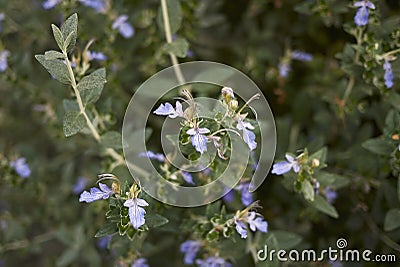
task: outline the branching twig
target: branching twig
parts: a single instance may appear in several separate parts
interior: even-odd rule
[[[73,88],[79,108],[80,112],[84,117],[86,121],[86,123],[91,133],[91,134],[97,142],[101,141],[100,135],[88,116],[84,107],[80,93],[77,87],[77,85],[76,80],[67,54],[64,50],[63,53],[65,58],[65,62],[70,76],[72,88]],[[104,151],[115,160],[117,165],[121,165],[125,164],[125,161],[123,157],[113,149],[112,148],[108,148]]]

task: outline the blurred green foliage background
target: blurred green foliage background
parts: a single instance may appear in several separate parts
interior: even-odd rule
[[[334,245],[339,236],[346,238],[351,248],[369,249],[376,253],[391,253],[400,257],[400,212],[398,183],[400,160],[399,144],[400,122],[398,114],[400,110],[399,82],[400,62],[393,59],[394,87],[385,89],[383,63],[376,57],[400,47],[400,5],[398,1],[375,1],[376,10],[370,12],[369,25],[359,28],[353,20],[356,11],[352,1],[330,0],[299,1],[265,0],[209,1],[181,0],[182,24],[175,36],[187,39],[189,51],[180,61],[206,60],[224,63],[241,70],[257,83],[267,98],[276,119],[278,140],[276,158],[283,160],[285,153],[307,148],[311,154],[324,147],[328,149],[326,170],[344,183],[334,187],[338,195],[334,205],[339,215],[336,219],[319,212],[292,189],[286,178],[270,175],[256,194],[264,208],[261,212],[268,221],[270,230],[280,230],[293,233],[303,240],[295,247],[321,250]],[[109,170],[111,161],[102,157],[102,151],[93,140],[82,134],[65,139],[62,130],[63,100],[71,95],[71,89],[53,80],[34,58],[35,54],[56,48],[50,28],[51,23],[59,24],[76,11],[79,16],[78,41],[74,53],[79,54],[91,39],[95,40],[89,49],[103,52],[108,58],[103,62],[92,62],[92,69],[103,66],[107,68],[107,84],[97,105],[103,123],[111,130],[120,131],[124,112],[131,97],[140,84],[158,71],[171,65],[164,47],[166,40],[157,20],[161,2],[152,0],[111,1],[108,10],[99,13],[77,1],[63,1],[50,10],[43,9],[41,0],[0,0],[0,10],[5,16],[0,34],[0,50],[9,49],[8,68],[0,74],[0,223],[0,266],[111,266],[116,259],[115,253],[99,247],[94,235],[104,221],[103,205],[96,202],[91,208],[79,203],[72,189],[79,176],[88,177],[93,185],[98,174]],[[167,228],[149,238],[148,259],[150,266],[183,266],[179,245],[183,241],[168,233],[183,221],[181,208],[170,208],[175,220]],[[314,58],[309,62],[290,60],[291,69],[286,78],[279,74],[279,65],[286,59],[289,52],[295,50],[309,52]],[[113,19],[126,13],[136,33],[126,40],[112,26]],[[29,178],[23,179],[14,173],[8,162],[24,156],[32,172]],[[396,212],[391,231],[385,231],[385,218],[389,209]],[[237,257],[237,266],[252,266],[250,259]],[[120,167],[112,172],[129,179],[126,168]],[[116,248],[126,246],[129,240],[115,240]],[[155,132],[161,125],[160,121],[149,121]],[[329,266],[328,263],[306,263],[305,266]],[[364,263],[345,263],[344,266],[363,266]],[[362,39],[356,40],[361,31]]]

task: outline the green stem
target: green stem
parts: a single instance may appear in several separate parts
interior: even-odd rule
[[[343,108],[346,104],[346,102],[347,102],[350,95],[355,84],[355,76],[353,75],[352,74],[349,78],[349,79],[343,98]],[[357,28],[356,39],[356,41],[357,45],[361,45],[362,41],[362,29]],[[358,50],[356,50],[354,58],[354,61],[357,65],[359,62],[359,58],[360,54],[359,54]]]
[[[400,48],[393,50],[383,54],[378,57],[380,58],[384,58],[388,57],[392,55],[400,52]]]
[[[172,43],[172,37],[169,19],[169,16],[167,7],[166,0],[161,0],[161,4],[163,17],[164,25],[164,29],[166,37],[167,43]],[[177,57],[173,54],[169,53],[173,68],[177,79],[180,84],[184,84],[185,82]]]
[[[0,246],[0,252],[3,253],[7,251],[19,250],[27,247],[32,244],[40,244],[48,241],[54,238],[55,236],[55,232],[53,231],[51,232],[45,233],[37,236],[30,240],[27,239],[19,240],[6,244]]]
[[[90,120],[85,110],[79,90],[78,91],[76,80],[67,54],[64,50],[63,52],[65,61],[69,74],[71,81],[71,85],[74,91],[79,108],[80,112],[84,117],[86,121],[86,123],[92,135],[97,142],[101,141],[100,135],[93,124]],[[104,151],[110,156],[115,160],[116,160],[117,165],[121,165],[125,163],[124,158],[113,149],[112,148],[108,148]]]
[[[254,100],[259,99],[260,95],[261,94],[256,93],[258,94],[253,95],[241,108],[237,113],[239,115],[244,109],[246,107]]]

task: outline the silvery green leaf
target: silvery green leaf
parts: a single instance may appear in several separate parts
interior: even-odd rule
[[[101,94],[103,89],[106,82],[106,72],[105,68],[101,68],[82,78],[82,80],[78,83],[77,87],[81,95],[82,101],[84,105],[95,102],[98,100]]]
[[[391,231],[399,227],[400,227],[400,209],[392,209],[388,211],[385,217],[384,224],[384,230],[387,231]]]
[[[362,147],[368,150],[373,153],[384,156],[389,156],[393,149],[393,147],[381,137],[376,137],[378,138],[369,139],[362,143]]]
[[[305,199],[312,202],[313,201],[315,196],[314,189],[310,182],[308,180],[304,180],[306,181],[302,182],[302,186],[301,190],[303,195]]]
[[[67,137],[74,135],[84,128],[86,124],[86,121],[84,115],[77,111],[72,111],[68,112],[64,115],[63,126],[64,135]]]
[[[115,223],[107,223],[100,229],[99,229],[95,235],[96,238],[98,238],[114,234],[115,233],[119,230],[118,229]]]
[[[63,99],[63,105],[65,112],[74,111],[79,111],[79,106],[77,102],[75,101],[77,100],[69,99]]]
[[[70,76],[66,65],[62,60],[58,59],[56,59],[46,60],[45,55],[35,55],[35,57],[38,61],[39,63],[43,65],[50,74],[56,79],[62,83],[67,84],[71,84]]]
[[[115,131],[110,131],[101,136],[101,144],[104,146],[109,148],[120,149],[122,148],[122,137],[120,133]]]
[[[167,10],[169,19],[170,29],[172,34],[176,33],[179,29],[181,25],[182,19],[182,11],[181,6],[179,0],[166,0]],[[164,21],[163,17],[162,8],[160,4],[157,20],[159,26],[164,32]]]
[[[177,39],[172,42],[173,43],[168,43],[164,45],[164,49],[169,53],[171,53],[177,56],[182,58],[186,57],[189,46],[189,45],[186,39],[182,38],[177,38]]]
[[[53,35],[55,39],[57,44],[61,50],[63,50],[64,44],[64,39],[61,31],[56,25],[52,24],[51,27],[52,27]]]
[[[334,206],[329,203],[325,198],[319,195],[318,195],[314,198],[316,199],[312,202],[309,202],[313,207],[326,214],[334,218],[338,218],[339,216]]]
[[[45,54],[45,60],[59,59],[63,59],[64,57],[64,55],[60,52],[52,50],[48,51],[46,51]]]
[[[168,223],[169,221],[168,219],[158,214],[150,214],[146,215],[146,225],[150,228],[155,228],[159,227]]]
[[[72,50],[76,43],[77,33],[78,17],[76,13],[75,13],[69,17],[64,23],[61,27],[61,31],[63,38],[64,42],[63,47],[65,47],[66,52]],[[68,38],[68,43],[66,42],[67,40]]]

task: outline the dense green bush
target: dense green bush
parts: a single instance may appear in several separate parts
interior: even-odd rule
[[[399,83],[400,64],[396,57],[400,52],[400,5],[398,1],[381,1],[313,0],[307,1],[255,0],[241,1],[149,0],[128,1],[94,0],[4,1],[0,2],[0,160],[0,266],[182,266],[186,263],[203,266],[274,266],[283,263],[257,260],[257,252],[267,245],[269,249],[314,249],[318,251],[337,246],[338,238],[346,238],[348,249],[370,250],[375,254],[400,256],[400,105]],[[126,167],[122,151],[121,131],[124,113],[133,94],[144,81],[159,71],[174,64],[201,60],[221,62],[244,72],[260,87],[274,114],[277,134],[276,161],[263,185],[252,194],[247,189],[259,155],[260,131],[255,125],[255,117],[240,118],[238,110],[245,102],[226,90],[219,94],[225,78],[221,77],[221,87],[179,92],[190,103],[192,95],[217,98],[229,111],[232,130],[243,136],[246,146],[254,153],[236,190],[209,205],[195,208],[182,208],[163,204],[143,192]],[[186,185],[211,182],[225,167],[223,156],[229,157],[230,143],[222,133],[218,140],[224,149],[207,172],[194,176],[168,166],[162,154],[142,154],[152,159],[167,180]],[[204,146],[192,140],[201,126],[214,131],[221,129],[217,119],[199,122],[195,115],[184,115],[179,145],[191,161],[203,154]],[[151,115],[148,122],[148,144],[152,151],[161,151],[159,136],[164,118]],[[292,263],[307,266],[380,266],[377,262],[338,262],[325,257],[323,261]],[[173,110],[158,109],[158,115],[172,115],[179,110],[168,95],[160,103],[173,102]],[[207,130],[201,131],[200,139],[212,140]]]

